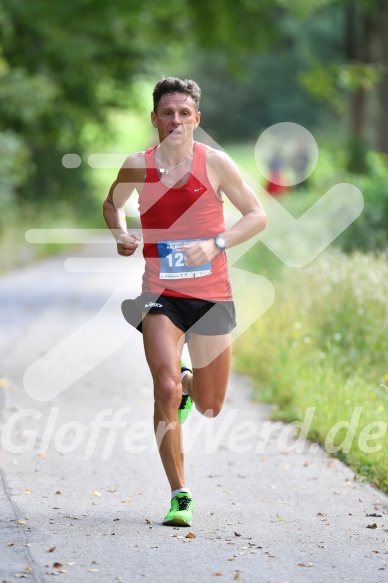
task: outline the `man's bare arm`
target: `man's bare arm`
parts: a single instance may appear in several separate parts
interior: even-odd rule
[[[252,189],[247,185],[233,161],[225,154],[216,150],[211,150],[208,160],[209,177],[212,183],[218,185],[232,203],[242,214],[242,218],[238,221],[231,228],[220,234],[226,239],[226,249],[237,245],[249,239],[263,230],[266,226],[267,221],[265,212]],[[185,260],[188,265],[200,265],[213,260],[220,251],[216,245],[213,239],[185,246],[186,255]]]
[[[144,153],[137,153],[128,157],[118,174],[117,179],[113,182],[103,206],[103,216],[108,227],[111,231],[117,242],[117,251],[119,255],[128,256],[132,255],[137,249],[140,238],[139,234],[135,233],[128,234],[124,205],[132,194],[136,187],[144,182],[145,169],[144,166]]]
[[[260,232],[265,229],[267,222],[266,214],[255,193],[243,179],[236,165],[229,157],[222,153],[217,153],[217,163],[220,179],[220,188],[232,203],[240,212],[243,216],[240,220],[223,234],[227,244],[227,248],[232,247],[249,239]]]

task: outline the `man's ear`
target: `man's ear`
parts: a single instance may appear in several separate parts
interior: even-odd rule
[[[195,127],[196,128],[199,126],[200,122],[201,112],[197,112],[196,114],[196,118]]]
[[[156,115],[154,111],[151,111],[151,122],[154,128],[157,128],[157,124]]]

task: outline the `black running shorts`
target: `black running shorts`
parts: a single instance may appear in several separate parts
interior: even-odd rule
[[[123,317],[134,327],[142,333],[142,313],[148,313],[165,314],[179,328],[186,334],[186,341],[191,333],[208,336],[228,334],[236,326],[235,307],[233,301],[215,302],[199,299],[184,298],[144,293],[132,300],[125,300],[122,304]]]

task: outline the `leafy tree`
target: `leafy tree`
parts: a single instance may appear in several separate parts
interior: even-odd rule
[[[379,120],[379,148],[388,151],[388,119],[382,112],[388,89],[386,66],[388,58],[387,38],[384,32],[388,17],[386,2],[382,0],[265,0],[214,0],[207,2],[192,0],[171,0],[167,4],[156,0],[117,0],[113,4],[100,0],[70,0],[60,4],[47,0],[36,0],[27,3],[20,0],[3,0],[0,7],[0,116],[1,148],[14,160],[21,159],[20,179],[9,182],[11,192],[24,200],[38,201],[67,200],[74,208],[89,208],[84,162],[78,170],[65,169],[61,162],[63,154],[74,152],[82,156],[85,147],[83,129],[91,120],[103,126],[110,108],[129,107],[131,100],[131,90],[137,78],[155,72],[157,63],[167,63],[165,71],[170,72],[175,54],[182,52],[182,46],[191,49],[190,65],[200,60],[199,46],[219,65],[217,69],[207,62],[207,69],[213,71],[213,85],[217,84],[216,76],[220,75],[228,91],[232,92],[232,83],[228,83],[225,62],[240,79],[233,87],[247,87],[246,95],[233,96],[242,98],[240,118],[230,121],[237,131],[249,131],[248,112],[257,107],[259,123],[265,125],[284,116],[288,105],[294,120],[303,122],[302,110],[312,124],[318,113],[296,85],[297,78],[304,75],[304,84],[312,92],[320,85],[326,87],[325,101],[336,100],[345,87],[353,96],[352,133],[363,141],[365,129],[365,91],[379,82],[380,107]],[[16,142],[20,148],[20,156],[14,156]],[[318,38],[329,39],[316,48]],[[265,51],[269,54],[261,60],[256,56]],[[361,43],[364,52],[353,52]],[[333,31],[328,30],[329,21]]]
[[[384,0],[320,0],[316,2],[305,0],[294,0],[289,3],[289,9],[294,14],[305,19],[318,18],[323,14],[331,14],[332,20],[340,23],[337,45],[341,48],[337,58],[329,61],[311,58],[311,69],[304,74],[302,81],[311,94],[317,98],[325,101],[338,111],[349,110],[349,168],[357,173],[367,170],[367,146],[369,126],[374,125],[375,130],[371,145],[388,154],[388,120],[386,114],[386,105],[388,101],[388,3]],[[374,116],[370,103],[373,96],[377,96],[377,115]]]
[[[27,153],[26,165],[28,180],[14,185],[14,190],[20,197],[34,201],[65,199],[78,208],[87,207],[91,202],[86,196],[84,164],[77,170],[66,170],[61,163],[63,154],[74,152],[82,155],[84,145],[80,139],[84,127],[90,120],[103,125],[110,107],[129,107],[131,88],[138,76],[154,70],[154,64],[172,53],[174,49],[187,42],[201,42],[207,46],[218,46],[231,55],[246,46],[261,48],[276,30],[271,21],[271,5],[269,1],[258,3],[247,0],[239,2],[216,0],[210,3],[195,2],[191,0],[170,0],[169,4],[154,0],[118,0],[111,4],[103,0],[70,0],[60,4],[47,0],[36,0],[27,3],[20,0],[3,0],[0,9],[0,129],[4,136],[3,141],[11,134],[22,143]]]
[[[315,43],[322,47],[319,53],[320,60],[338,59],[338,49],[336,45],[338,30],[333,25],[332,19],[329,14],[323,19],[310,19],[302,29],[299,22],[287,12],[276,10],[273,16],[276,22],[277,37],[272,37],[271,42],[266,51],[260,53],[251,51],[249,55],[244,55],[244,67],[232,68],[227,54],[219,50],[197,51],[194,65],[191,59],[179,70],[179,74],[184,75],[191,73],[205,90],[205,97],[201,104],[203,125],[213,134],[216,139],[232,141],[257,138],[261,130],[273,124],[286,121],[298,123],[312,130],[319,126],[333,124],[335,116],[330,113],[327,103],[317,102],[300,82],[300,78],[309,70],[311,47]]]

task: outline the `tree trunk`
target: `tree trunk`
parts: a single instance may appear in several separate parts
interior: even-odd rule
[[[348,0],[345,5],[345,14],[346,18],[345,27],[345,39],[344,50],[346,58],[350,62],[357,62],[365,64],[371,62],[371,44],[373,37],[373,29],[375,25],[370,13],[356,0]],[[365,132],[368,116],[368,93],[364,87],[361,86],[351,93],[349,106],[350,112],[350,134],[348,160],[348,169],[354,172],[361,173],[368,171],[366,158],[367,148]]]

